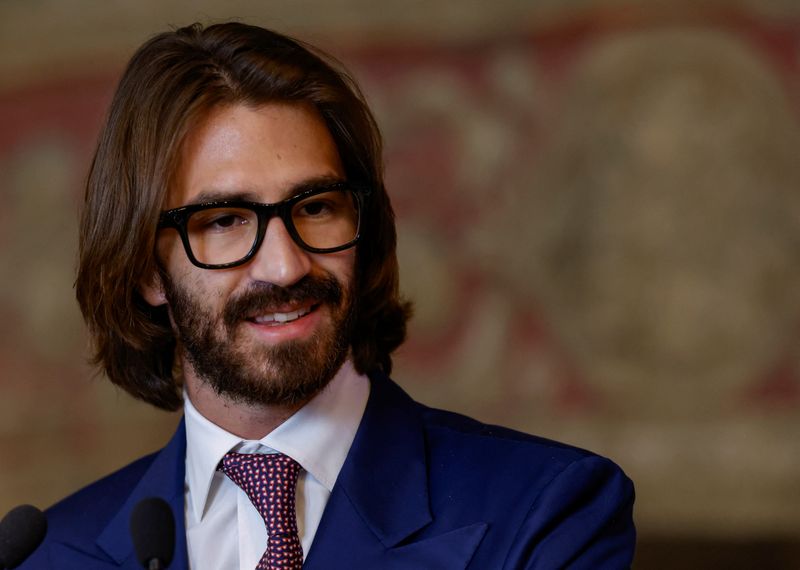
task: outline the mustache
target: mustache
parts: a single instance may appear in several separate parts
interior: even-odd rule
[[[322,276],[307,275],[293,285],[286,287],[264,282],[255,283],[245,291],[228,302],[223,312],[223,324],[230,329],[240,322],[256,314],[268,312],[277,306],[292,303],[300,303],[309,302],[336,305],[340,304],[344,296],[343,287],[337,279],[330,275]]]

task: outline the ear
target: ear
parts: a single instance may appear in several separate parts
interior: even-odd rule
[[[156,307],[167,304],[167,301],[162,280],[159,274],[154,271],[149,277],[140,281],[138,289],[140,294],[149,305]]]

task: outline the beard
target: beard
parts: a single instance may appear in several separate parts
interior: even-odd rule
[[[219,314],[207,308],[205,299],[196,298],[186,289],[162,275],[166,295],[179,342],[185,356],[200,380],[231,401],[244,404],[295,407],[308,401],[328,384],[342,365],[348,354],[356,305],[349,291],[331,274],[321,276],[308,275],[290,287],[282,287],[260,281],[229,300]],[[313,304],[313,311],[328,307],[331,317],[307,340],[292,340],[269,346],[242,338],[249,318],[255,315],[274,312],[274,308],[291,303]]]

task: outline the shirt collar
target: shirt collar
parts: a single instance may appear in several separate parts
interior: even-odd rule
[[[293,458],[330,492],[344,463],[364,412],[369,393],[369,379],[355,371],[348,359],[327,386],[302,408],[262,439],[257,441],[243,440],[206,419],[191,403],[188,394],[184,394],[184,409],[187,439],[186,466],[186,478],[193,511],[197,520],[202,518],[217,467],[225,454],[238,446],[242,452],[265,451],[277,451]]]

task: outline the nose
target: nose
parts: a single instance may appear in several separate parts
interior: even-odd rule
[[[311,261],[308,253],[295,243],[281,219],[276,217],[269,220],[264,238],[259,250],[248,265],[251,278],[284,287],[292,285],[308,274],[311,268]]]

